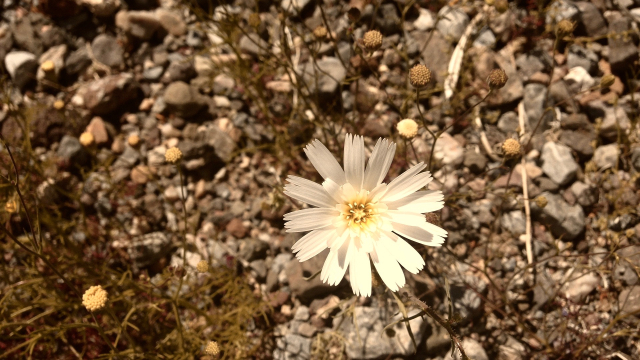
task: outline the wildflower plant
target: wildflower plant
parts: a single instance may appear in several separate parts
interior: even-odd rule
[[[443,196],[440,190],[419,190],[429,184],[432,178],[424,163],[420,162],[388,184],[383,182],[394,157],[396,145],[388,140],[378,140],[365,167],[365,151],[363,137],[348,134],[345,139],[344,156],[344,170],[325,146],[317,139],[305,148],[305,152],[313,165],[325,180],[321,185],[296,176],[288,176],[284,194],[315,207],[292,212],[285,215],[285,227],[288,232],[309,232],[291,247],[299,261],[307,261],[327,248],[331,249],[321,272],[321,281],[337,286],[349,268],[351,288],[356,295],[371,296],[371,262],[387,287],[394,292],[406,284],[401,266],[413,273],[419,272],[425,264],[421,256],[405,239],[427,246],[442,246],[448,233],[444,229],[427,222],[423,214],[441,209],[443,205]]]

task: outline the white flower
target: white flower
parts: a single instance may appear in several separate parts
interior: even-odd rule
[[[371,262],[389,290],[396,291],[405,285],[405,277],[400,265],[412,273],[416,273],[422,269],[425,263],[419,254],[404,238],[429,246],[441,246],[447,234],[445,230],[426,221],[424,214],[443,208],[443,196],[441,191],[428,190],[418,191],[433,180],[429,172],[420,172],[427,167],[422,162],[412,167],[388,184],[382,182],[390,167],[397,145],[386,140],[378,140],[365,169],[365,153],[363,137],[347,135],[345,140],[344,157],[344,170],[325,146],[316,139],[305,148],[305,153],[324,180],[323,185],[295,176],[288,176],[284,194],[315,207],[292,212],[284,215],[286,232],[309,232],[293,245],[292,249],[299,261],[307,261],[327,248],[331,248],[321,272],[321,281],[337,286],[349,268],[351,287],[356,295],[371,296]]]

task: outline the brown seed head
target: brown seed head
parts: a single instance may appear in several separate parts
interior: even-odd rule
[[[509,10],[509,7],[508,0],[495,0],[494,3],[494,7],[499,13],[503,13]]]
[[[378,31],[376,30],[372,30],[367,32],[366,32],[363,37],[363,43],[365,47],[365,49],[372,52],[379,49],[381,47],[383,38],[382,34]]]
[[[609,88],[610,86],[614,84],[616,77],[612,74],[607,74],[602,77],[600,83],[600,87],[603,89]]]
[[[421,88],[427,85],[431,80],[431,72],[426,66],[419,63],[409,70],[409,78],[411,85],[417,88]]]
[[[559,39],[560,38],[570,35],[573,33],[575,27],[575,23],[569,20],[565,19],[562,19],[556,26],[556,35]]]
[[[322,26],[317,26],[313,32],[313,33],[316,38],[317,39],[322,40],[326,38],[328,33],[326,27]]]
[[[542,209],[543,208],[548,204],[548,201],[546,197],[544,196],[539,196],[535,198],[535,202],[538,207]]]
[[[82,303],[89,311],[93,311],[98,310],[104,307],[108,299],[108,293],[100,285],[95,286],[91,286],[84,294]]]
[[[209,341],[211,342],[208,342],[205,349],[205,353],[208,355],[214,356],[219,354],[220,353],[220,349],[218,343],[214,341]]]
[[[173,147],[171,148],[166,150],[165,154],[165,158],[167,162],[174,164],[178,162],[182,157],[182,153],[177,147]]]
[[[503,69],[495,69],[490,72],[490,73],[487,78],[487,82],[491,90],[492,89],[498,89],[503,88],[507,81],[508,81],[508,77]]]
[[[520,155],[521,147],[520,143],[515,139],[510,138],[510,139],[505,140],[503,144],[502,143],[502,148],[504,155],[508,158],[512,158],[516,157]]]
[[[204,260],[202,260],[197,264],[196,269],[199,273],[205,273],[209,270],[209,266],[207,262]]]
[[[256,28],[260,26],[261,24],[261,19],[259,13],[254,13],[250,14],[248,19],[248,23],[251,27]]]

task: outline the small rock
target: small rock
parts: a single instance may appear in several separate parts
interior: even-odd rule
[[[172,249],[173,245],[171,240],[164,232],[152,232],[127,241],[118,240],[113,242],[112,246],[116,248],[127,248],[127,252],[136,265],[140,267],[144,267],[153,264],[167,254]]]
[[[336,58],[332,57],[327,57],[313,63],[307,63],[302,66],[301,74],[304,78],[304,80],[309,87],[309,92],[318,92],[324,95],[331,95],[335,93],[346,76],[346,70],[340,61]]]
[[[88,7],[91,12],[95,15],[99,17],[108,17],[114,14],[120,6],[120,0],[80,0],[80,3]]]
[[[462,36],[469,22],[469,18],[467,14],[458,8],[454,8],[444,5],[438,13],[440,20],[436,25],[439,32],[444,36],[450,38],[456,43]]]
[[[149,180],[153,178],[152,172],[151,171],[149,167],[144,165],[139,165],[137,166],[131,170],[130,176],[133,182],[134,182],[138,184],[146,184]]]
[[[638,50],[631,37],[623,36],[613,36],[608,38],[609,48],[609,61],[612,71],[624,73],[625,69],[638,59]],[[630,30],[631,28],[631,20],[626,17],[620,17],[610,22],[608,30],[608,33],[621,34]]]
[[[547,88],[544,84],[531,83],[524,86],[524,94],[523,98],[524,106],[527,117],[529,128],[533,129],[539,121],[542,121],[540,126],[538,128],[538,132],[540,132],[548,127],[548,123],[552,118],[552,114],[548,112],[547,113],[543,112],[546,107],[547,92]]]
[[[233,236],[237,238],[243,238],[246,234],[248,230],[246,228],[243,224],[241,219],[238,218],[234,218],[228,223],[226,227],[226,231]]]
[[[107,142],[109,137],[104,122],[102,118],[95,116],[91,121],[87,127],[86,131],[91,133],[94,138],[94,142],[99,145],[99,144],[103,144]]]
[[[578,1],[573,3],[578,8],[580,13],[578,25],[576,31],[580,33],[581,32],[590,37],[594,37],[606,34],[607,32],[607,26],[604,18],[596,6],[591,1]]]
[[[87,48],[84,45],[71,53],[67,58],[65,64],[65,71],[70,75],[78,75],[91,65],[92,62],[88,54]]]
[[[256,33],[250,33],[250,34],[242,36],[240,40],[238,45],[240,50],[248,54],[255,56],[262,56],[267,54],[270,48],[268,43],[264,40]]]
[[[464,159],[464,166],[469,168],[470,171],[474,173],[481,173],[484,169],[487,163],[487,158],[479,152],[469,150],[465,152]]]
[[[480,343],[475,340],[471,338],[465,338],[462,342],[462,346],[465,351],[466,355],[471,359],[476,360],[490,360],[486,352]],[[455,351],[455,357],[451,356],[452,351],[448,351],[445,356],[444,360],[462,360],[461,356],[458,351]]]
[[[572,185],[570,189],[579,204],[584,207],[589,207],[597,203],[598,199],[598,188],[594,186],[590,186],[580,181],[575,181]]]
[[[54,83],[58,81],[59,74],[64,67],[64,59],[66,55],[67,51],[67,45],[63,44],[62,45],[54,46],[50,48],[39,57],[38,63],[41,65],[38,69],[36,77],[40,81],[44,79],[48,80]],[[46,62],[52,62],[54,66],[52,71],[44,71],[43,67],[42,65]]]
[[[619,296],[618,301],[620,305],[620,314],[628,314],[635,313],[638,318],[637,312],[640,311],[640,286],[633,286],[624,289],[621,291]]]
[[[567,282],[563,287],[563,289],[565,296],[574,302],[578,303],[582,301],[588,294],[595,290],[598,285],[600,281],[600,278],[592,273],[587,273]]]
[[[546,142],[542,149],[541,159],[543,163],[542,169],[549,178],[560,185],[568,184],[574,178],[579,168],[572,155],[570,148],[564,145],[552,142]]]
[[[544,192],[539,195],[546,197],[548,202],[546,206],[541,209],[533,202],[531,206],[532,214],[543,224],[550,226],[552,234],[557,237],[561,237],[566,240],[573,240],[584,231],[585,225],[585,216],[581,206],[577,205],[571,206],[559,195],[548,192]]]
[[[15,85],[21,90],[35,82],[36,74],[38,67],[38,63],[34,54],[24,51],[14,51],[9,53],[8,53],[4,59],[5,68],[11,77]]]
[[[592,50],[588,49],[576,44],[574,44],[569,47],[569,51],[567,59],[567,66],[571,69],[577,67],[581,67],[585,69],[589,74],[594,74],[598,69],[598,57]]]
[[[304,280],[322,269],[328,250],[325,250],[318,255],[305,262],[301,263],[296,259],[293,259],[285,266],[284,271],[291,290],[293,294],[300,298],[301,302],[308,303],[313,300],[324,296],[336,290],[336,286],[331,286],[322,282],[318,276],[311,280]]]
[[[615,106],[617,107],[606,107],[604,110],[605,113],[604,118],[600,127],[600,135],[605,138],[612,140],[617,140],[619,131],[623,134],[627,133],[631,127],[631,122],[625,110],[621,107]]]
[[[463,162],[464,158],[464,150],[458,141],[453,138],[452,136],[447,133],[443,133],[437,141],[435,146],[434,153],[434,158],[442,162],[442,164],[447,165],[455,166],[459,165]]]
[[[171,83],[165,90],[164,101],[166,102],[168,109],[176,114],[176,116],[187,118],[192,116],[199,112],[200,110],[205,104],[197,90],[184,82],[180,81]]]
[[[508,231],[513,235],[517,236],[525,233],[525,220],[524,215],[521,211],[518,210],[514,211],[508,212],[502,215],[501,222],[502,227]]]
[[[116,26],[132,36],[144,40],[150,39],[153,35],[162,25],[154,12],[150,11],[130,11],[120,10],[115,17],[115,22]]]
[[[267,242],[260,240],[251,238],[247,238],[240,242],[238,255],[242,258],[248,261],[251,261],[259,259],[264,259],[269,249],[269,245]],[[230,223],[235,221],[240,219],[234,218]],[[237,236],[237,238],[241,238],[243,236]],[[239,235],[244,235],[240,233]]]
[[[603,170],[615,167],[617,163],[620,156],[620,150],[618,144],[614,143],[612,144],[599,146],[595,151],[593,159],[596,164],[600,170]]]
[[[622,281],[624,284],[629,286],[637,284],[639,280],[638,275],[635,269],[640,263],[640,246],[636,245],[625,247],[617,251],[616,254],[618,259],[617,263],[614,267],[613,274],[613,279]]]
[[[512,111],[508,111],[501,115],[498,121],[497,126],[500,130],[506,134],[516,133],[519,126],[519,122],[518,115]]]
[[[156,9],[156,16],[162,27],[170,34],[176,37],[182,36],[187,33],[187,26],[183,19],[178,13],[161,8]]]
[[[132,74],[128,73],[120,73],[122,74],[107,76],[98,80],[92,81],[81,86],[72,100],[77,105],[82,106],[95,114],[100,115],[110,113],[119,109],[129,101],[137,97],[139,87]]]
[[[427,31],[433,29],[435,25],[435,17],[428,9],[420,8],[419,10],[419,14],[418,18],[414,22],[414,27],[418,30],[423,31]]]
[[[299,13],[303,11],[305,8],[310,2],[310,0],[283,0],[280,4],[282,9],[294,15]]]
[[[124,57],[124,50],[120,45],[116,38],[105,34],[100,34],[92,41],[91,48],[95,58],[101,63],[112,68],[119,68],[123,65]]]
[[[311,358],[310,356],[312,339],[306,338],[302,336],[294,334],[287,334],[276,340],[276,350],[274,350],[273,357],[276,360],[291,360],[295,359],[306,360]],[[295,1],[297,0],[290,0]]]
[[[595,85],[595,80],[591,77],[586,69],[580,66],[575,67],[570,69],[568,73],[563,78],[569,86],[573,93],[577,93],[582,92],[587,90]]]
[[[597,136],[596,136],[595,132],[581,131],[576,131],[566,130],[561,133],[559,140],[566,145],[578,153],[581,157],[585,158],[589,158],[594,155],[594,150],[591,144],[593,140],[595,140]]]
[[[62,159],[68,163],[73,166],[81,166],[87,163],[89,159],[89,155],[76,137],[65,135],[60,142],[56,154],[58,158]]]

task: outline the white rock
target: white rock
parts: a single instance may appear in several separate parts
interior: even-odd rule
[[[418,17],[414,22],[414,27],[418,30],[425,31],[433,29],[435,25],[435,18],[433,14],[428,10],[420,7],[419,11],[420,15]]]
[[[570,69],[568,73],[564,76],[564,80],[567,81],[569,86],[576,86],[575,91],[584,91],[595,85],[595,81],[588,72],[587,70],[580,66],[577,66]]]
[[[86,5],[93,14],[100,17],[105,17],[113,15],[117,11],[121,4],[119,0],[80,0],[80,3]]]

